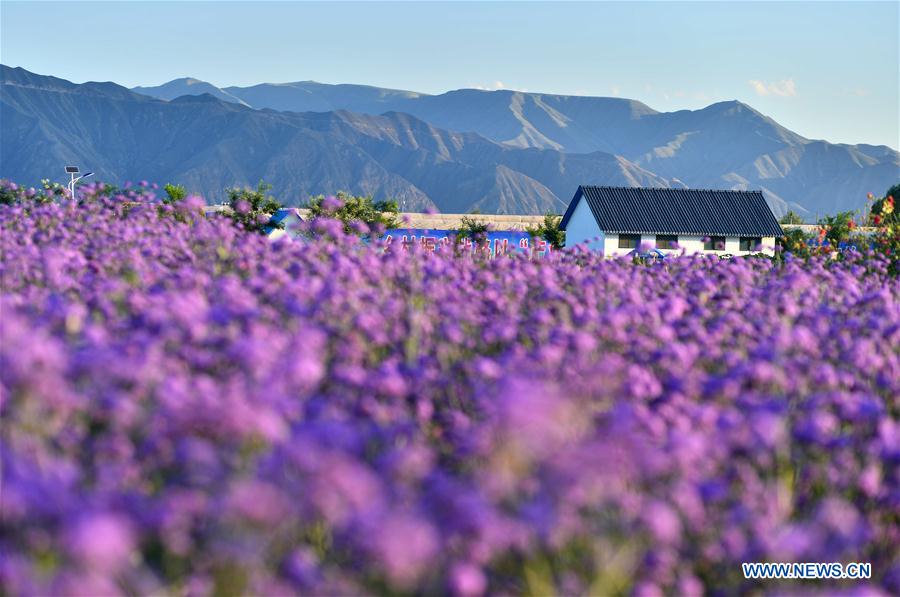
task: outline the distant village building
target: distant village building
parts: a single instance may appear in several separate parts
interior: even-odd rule
[[[677,252],[739,255],[759,252],[774,254],[775,238],[782,236],[782,229],[760,191],[604,187],[583,185],[579,187],[559,226],[566,231],[566,248],[584,244],[609,256],[621,255],[649,246],[668,253]]]
[[[299,226],[303,219],[303,214],[299,208],[280,208],[270,218],[267,226],[265,232],[270,239],[273,240],[286,236],[293,238],[300,238],[300,233]]]

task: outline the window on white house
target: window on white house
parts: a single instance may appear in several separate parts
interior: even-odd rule
[[[677,235],[656,235],[656,248],[661,249],[678,249],[678,239]]]
[[[636,249],[640,245],[641,237],[640,235],[634,235],[620,234],[618,238],[618,248],[623,249]]]
[[[761,237],[740,237],[740,251],[756,251],[761,243]]]
[[[704,244],[704,250],[711,251],[721,251],[725,250],[725,236],[714,236],[712,237],[708,237],[708,239]]]

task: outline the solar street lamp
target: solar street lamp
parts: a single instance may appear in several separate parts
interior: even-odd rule
[[[74,199],[75,195],[75,184],[80,180],[92,176],[94,172],[89,172],[77,177],[76,176],[79,172],[79,168],[76,166],[66,166],[65,171],[70,175],[71,179],[67,186],[70,193],[70,197]]]

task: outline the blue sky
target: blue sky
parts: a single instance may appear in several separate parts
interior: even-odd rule
[[[719,100],[740,99],[806,137],[848,143],[900,145],[900,2],[492,2],[329,2],[20,2],[0,1],[0,55],[3,63],[76,81],[111,80],[126,86],[159,84],[181,76],[193,76],[221,86],[311,80],[332,83],[358,83],[436,93],[463,87],[508,88],[551,93],[630,97],[663,111],[699,108]]]

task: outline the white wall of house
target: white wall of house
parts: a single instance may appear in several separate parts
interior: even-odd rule
[[[696,253],[744,255],[757,252],[755,251],[740,251],[740,237],[725,237],[725,246],[724,250],[706,250],[704,247],[704,237],[696,235],[679,235],[678,239],[679,251],[674,251],[666,249],[660,249],[666,253],[677,253],[683,250],[688,254]],[[774,254],[775,241],[774,237],[762,237],[761,242],[762,248],[762,252],[769,254]],[[645,242],[655,243],[655,234],[646,240]]]
[[[586,201],[582,197],[578,202],[566,227],[566,232],[565,247],[569,248],[578,245],[584,245],[593,250],[604,251],[604,234],[600,229]]]
[[[703,236],[693,235],[678,235],[679,250],[659,249],[665,253],[680,253],[683,249],[686,254],[701,253],[720,255],[726,254],[737,255],[744,255],[754,253],[756,251],[740,251],[740,237],[725,237],[725,250],[712,250],[708,251],[704,249]],[[619,235],[615,233],[602,233],[592,232],[590,239],[602,234],[602,242],[589,244],[589,247],[595,250],[601,250],[607,256],[612,257],[625,255],[634,249],[628,248],[619,248]],[[775,237],[761,237],[762,253],[774,255]],[[642,234],[640,246],[648,245],[652,247],[656,245],[656,234]],[[566,246],[573,246],[569,241],[568,226]],[[594,230],[598,229],[595,224]]]
[[[609,233],[604,236],[605,241],[603,254],[609,257],[613,257],[626,254],[634,249],[621,249],[618,247],[619,239],[619,235],[614,233]]]

